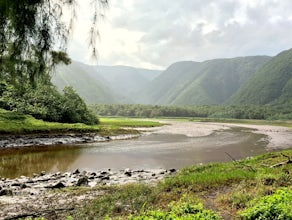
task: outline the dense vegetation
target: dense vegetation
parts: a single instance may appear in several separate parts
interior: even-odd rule
[[[277,103],[281,104],[289,102],[291,103],[292,91],[292,49],[284,51],[274,57],[255,73],[241,89],[231,98],[230,103],[241,104],[257,104],[255,105],[273,104]]]
[[[63,94],[59,94],[55,87],[50,83],[51,73],[57,64],[62,63],[69,64],[70,60],[65,52],[68,37],[69,37],[76,14],[76,1],[60,1],[38,0],[34,1],[24,0],[18,0],[16,1],[0,1],[0,94],[1,98],[0,103],[0,107],[9,110],[32,115],[37,118],[49,121],[67,122],[69,123],[82,122],[88,124],[96,124],[97,120],[95,116],[89,112],[84,102],[72,88],[68,87],[63,90]],[[94,54],[96,52],[95,43],[96,35],[98,34],[97,25],[98,14],[108,2],[95,0],[92,5],[95,11],[92,21],[92,25],[90,34],[91,38],[90,42]],[[63,13],[65,9],[69,12],[65,17]]]
[[[292,163],[275,166],[274,165],[287,160],[283,155],[292,157],[292,150],[287,150],[282,152],[274,153],[270,153],[253,158],[227,163],[215,164],[197,165],[183,169],[175,176],[167,178],[156,186],[139,184],[132,184],[123,186],[101,187],[92,190],[96,190],[104,192],[104,194],[96,198],[71,214],[71,219],[104,219],[197,219],[250,219],[283,220],[292,219],[291,213],[292,205],[291,201],[292,191]],[[78,190],[73,190],[74,193],[78,193]]]
[[[8,84],[3,81],[0,84],[0,108],[24,114],[28,114],[38,119],[42,119],[46,121],[73,123],[98,124],[98,120],[96,116],[89,111],[85,103],[71,87],[64,88],[63,93],[59,93],[56,88],[49,83],[38,83],[33,86],[27,82],[20,86],[16,86],[13,84]]]
[[[60,90],[69,85],[73,87],[86,102],[90,104],[97,103],[102,103],[106,104],[113,103],[134,103],[133,96],[135,94],[145,87],[152,79],[160,73],[160,71],[150,70],[124,66],[104,66],[100,65],[96,66],[88,65],[74,61],[69,65],[58,65],[52,77],[52,83]]]
[[[110,135],[124,134],[137,132],[130,129],[122,129],[125,127],[148,127],[161,126],[161,123],[142,120],[136,120],[125,118],[101,118],[99,125],[87,125],[80,123],[71,124],[67,123],[47,122],[40,120],[36,119],[30,115],[25,115],[20,113],[8,111],[0,108],[0,134],[20,134],[51,133],[55,134],[58,133],[66,133],[70,132],[79,133],[85,133],[89,132],[98,133],[101,135],[109,136]]]
[[[232,105],[224,106],[220,105],[208,106],[207,105],[203,106],[162,106],[140,105],[109,105],[102,104],[98,105],[93,105],[89,107],[98,115],[103,116],[114,116],[137,117],[151,117],[149,118],[158,117],[190,117],[213,118],[224,118],[247,119],[264,119],[268,120],[277,119],[292,119],[291,104],[279,105],[273,106],[239,105],[238,106]]]
[[[204,105],[221,104],[228,100],[264,63],[268,62],[270,58],[266,56],[255,56],[253,57],[243,57],[228,59],[218,59],[201,62],[179,62],[173,64],[156,78],[140,93],[136,97],[136,103],[162,105]]]

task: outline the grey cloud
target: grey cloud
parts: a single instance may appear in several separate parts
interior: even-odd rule
[[[202,60],[223,57],[228,57],[263,54],[273,55],[282,50],[291,47],[292,43],[292,21],[291,17],[292,1],[288,0],[278,0],[254,1],[255,5],[247,5],[248,1],[230,0],[208,0],[204,1],[198,0],[155,0],[157,1],[137,0],[133,1],[133,9],[130,10],[124,7],[121,0],[117,0],[123,13],[113,19],[113,26],[130,30],[144,32],[144,36],[140,39],[139,44],[141,49],[136,55],[138,60],[160,66],[166,66],[179,60]],[[215,29],[206,34],[204,31],[209,25],[213,25]],[[280,17],[279,21],[272,23],[272,17]],[[243,19],[243,22],[237,21],[238,18]]]

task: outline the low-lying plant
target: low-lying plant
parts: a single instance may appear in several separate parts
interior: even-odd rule
[[[263,197],[258,200],[254,200],[250,202],[249,208],[243,211],[239,212],[240,217],[247,220],[259,219],[272,220],[291,220],[292,218],[292,189],[286,188],[281,188],[283,189],[278,189],[274,194],[266,196]]]

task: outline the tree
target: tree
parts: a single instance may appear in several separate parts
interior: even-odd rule
[[[36,79],[42,79],[47,80],[49,74],[52,69],[57,63],[62,62],[68,64],[70,61],[65,52],[68,39],[72,31],[73,24],[76,17],[76,8],[77,0],[0,0],[0,77],[6,81],[16,83],[26,80],[34,83]],[[95,8],[95,12],[92,17],[92,23],[90,39],[90,44],[94,55],[96,54],[95,41],[98,34],[97,23],[98,18],[103,15],[104,8],[108,5],[108,0],[91,0]],[[64,10],[69,10],[71,14],[68,20],[64,19]]]

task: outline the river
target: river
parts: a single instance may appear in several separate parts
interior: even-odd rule
[[[87,144],[62,145],[27,147],[12,149],[0,149],[0,176],[4,177],[13,178],[18,177],[22,175],[29,176],[42,171],[51,172],[62,172],[73,171],[77,169],[91,171],[112,169],[117,170],[128,168],[133,169],[150,169],[163,168],[167,169],[171,168],[180,169],[183,167],[201,163],[231,161],[230,156],[235,159],[240,159],[256,155],[280,148],[289,148],[292,144],[292,133],[291,129],[281,127],[267,126],[235,125],[215,123],[178,122],[172,121],[168,125],[157,128],[153,128],[144,132],[142,136],[131,140],[120,140]]]

